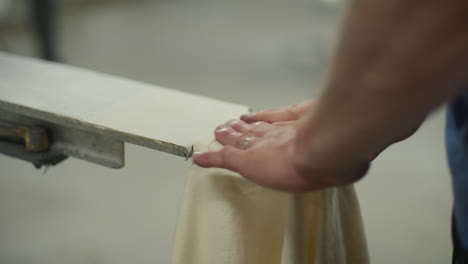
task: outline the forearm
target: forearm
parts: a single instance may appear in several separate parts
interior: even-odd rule
[[[351,2],[323,90],[316,102],[316,106],[299,132],[298,147],[301,156],[307,157],[309,152],[313,153],[320,152],[324,162],[333,163],[344,168],[370,161],[374,155],[391,144],[409,136],[435,107],[457,94],[467,81],[468,74],[468,20],[466,16],[468,2],[461,0],[394,1],[356,0]],[[305,157],[302,163],[308,162]],[[339,179],[345,181],[350,179]]]

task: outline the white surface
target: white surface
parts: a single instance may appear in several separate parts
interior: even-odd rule
[[[79,68],[27,58],[0,52],[0,101],[11,103],[35,109],[39,111],[75,119],[98,127],[102,127],[138,137],[157,140],[184,146],[190,146],[194,140],[208,133],[217,125],[229,119],[240,115],[248,111],[247,107],[143,83]]]

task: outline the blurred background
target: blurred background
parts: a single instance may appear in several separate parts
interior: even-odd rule
[[[320,86],[326,64],[332,50],[343,3],[330,0],[112,0],[0,0],[0,50],[24,55],[44,58],[218,99],[249,106],[255,110],[286,105],[312,98]],[[0,156],[0,263],[42,264],[71,263],[107,264],[130,263],[169,263],[177,216],[189,164],[176,157],[127,144],[125,169],[112,170],[78,160],[71,159],[47,171],[34,169],[31,164]],[[372,263],[448,263],[451,255],[450,220],[452,202],[450,182],[443,144],[443,110],[437,110],[413,137],[388,149],[375,161],[370,174],[356,185],[361,204]]]

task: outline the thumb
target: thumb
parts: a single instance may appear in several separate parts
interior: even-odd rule
[[[243,165],[243,161],[245,160],[246,151],[240,150],[235,148],[231,146],[227,146],[222,149],[218,151],[201,153],[194,153],[193,158],[194,163],[201,167],[208,168],[214,167],[218,168],[222,168],[237,172],[241,169]]]

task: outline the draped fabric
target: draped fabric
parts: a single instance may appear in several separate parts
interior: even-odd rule
[[[187,183],[178,221],[173,253],[173,264],[304,264],[321,263],[325,264],[369,263],[366,241],[357,197],[353,186],[326,189],[307,193],[291,194],[276,191],[251,183],[235,173],[222,169],[206,169],[192,165]],[[194,144],[196,151],[216,150],[222,146],[211,138]]]

